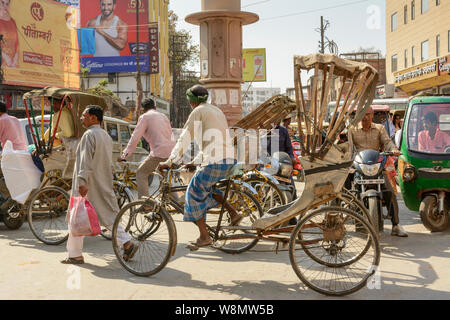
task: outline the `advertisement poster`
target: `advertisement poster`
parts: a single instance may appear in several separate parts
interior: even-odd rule
[[[88,55],[82,55],[82,67],[90,69],[90,73],[136,72],[137,68],[136,54],[137,50],[137,31],[139,31],[140,58],[139,68],[141,72],[149,72],[149,39],[148,16],[148,1],[134,0],[124,0],[115,2],[112,0],[103,0],[99,1],[87,0],[80,0],[81,23],[81,27],[92,31],[92,37],[88,39],[95,43],[91,45],[96,49]],[[139,30],[137,28],[137,7],[139,7]],[[81,37],[88,34],[85,32],[80,32]],[[79,39],[81,44],[87,39]]]
[[[255,49],[243,49],[242,56],[243,54],[243,82],[266,82],[266,52],[265,48],[257,48]]]
[[[40,87],[55,86],[78,89],[80,84],[79,75],[79,60],[76,29],[72,27],[68,20],[77,18],[66,13],[69,6],[48,0],[23,0],[19,1],[10,1],[9,5],[2,6],[0,10],[0,33],[3,38],[1,43],[2,53],[2,69],[5,84]]]

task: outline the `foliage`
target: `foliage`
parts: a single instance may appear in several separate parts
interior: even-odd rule
[[[114,92],[107,88],[108,82],[108,80],[106,79],[102,79],[104,80],[99,81],[97,85],[91,88],[87,89],[87,92],[98,95],[103,96],[108,96],[115,97],[115,96]]]
[[[190,66],[199,65],[199,45],[193,45],[192,36],[188,30],[182,29],[178,30],[177,28],[178,16],[170,9],[168,13],[169,27],[169,56],[171,63],[171,69],[175,68],[175,70],[180,71],[186,70]]]

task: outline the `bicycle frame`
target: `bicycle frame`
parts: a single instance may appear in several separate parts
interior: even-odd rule
[[[167,176],[162,176],[158,175],[161,179],[161,203],[165,208],[168,204],[175,208],[176,211],[182,214],[184,213],[184,205],[180,203],[175,199],[170,194],[174,192],[186,192],[188,185],[176,186],[171,186],[171,182],[173,178],[174,173],[178,173],[181,172],[182,168],[177,170],[172,169],[168,170]],[[218,221],[217,225],[215,229],[210,226],[206,224],[210,232],[213,232],[214,235],[213,240],[215,241],[219,239],[219,231],[221,227],[226,201],[228,198],[229,192],[233,183],[233,179],[227,179],[225,183],[226,183],[226,188],[222,203]]]

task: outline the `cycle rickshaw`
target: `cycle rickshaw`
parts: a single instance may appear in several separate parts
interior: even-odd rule
[[[42,89],[33,90],[27,93],[23,97],[27,117],[33,140],[36,153],[43,162],[45,170],[41,177],[41,183],[39,187],[31,192],[24,204],[14,204],[18,214],[27,216],[29,227],[38,240],[50,245],[59,245],[68,239],[68,226],[65,220],[69,204],[73,163],[66,162],[67,146],[63,145],[58,147],[54,146],[57,129],[62,113],[55,114],[53,108],[53,100],[61,101],[61,109],[65,104],[71,114],[75,132],[75,139],[80,138],[85,130],[81,124],[80,117],[86,106],[92,104],[100,105],[105,111],[108,107],[108,101],[102,97],[75,90],[53,87],[47,87]],[[43,120],[46,113],[50,113],[49,134],[48,139],[44,139],[44,120],[40,128],[36,120],[39,116]],[[71,153],[75,151],[76,145],[72,145]],[[57,120],[53,126],[53,116]]]
[[[294,56],[296,99],[302,157],[300,161],[305,172],[305,189],[296,201],[261,213],[260,207],[248,197],[239,204],[244,204],[240,211],[244,218],[239,226],[231,225],[228,213],[228,206],[239,190],[234,188],[232,177],[219,182],[225,189],[224,201],[219,207],[219,217],[209,224],[209,230],[215,247],[229,253],[245,252],[260,240],[272,241],[289,245],[290,262],[296,274],[306,286],[327,295],[345,295],[356,291],[365,286],[377,270],[380,259],[380,250],[378,236],[374,230],[368,217],[351,206],[330,205],[330,201],[342,200],[348,204],[352,200],[343,191],[343,186],[353,160],[353,148],[350,141],[340,145],[336,143],[339,134],[343,129],[360,121],[373,100],[378,74],[370,65],[342,59],[334,55],[315,54],[307,56]],[[178,174],[179,169],[171,169],[163,177],[161,198],[156,201],[150,198],[134,201],[124,206],[117,217],[113,227],[113,248],[120,263],[129,271],[140,276],[149,276],[161,271],[175,253],[177,234],[174,222],[167,210],[174,207],[182,212],[182,204],[171,197],[172,192],[185,190],[186,186],[171,187],[171,179]],[[258,117],[251,113],[239,126],[245,129],[269,128],[270,124],[282,120],[289,110],[282,105]],[[333,126],[324,129],[323,123],[332,82],[337,80],[340,87],[336,101],[344,101],[343,113],[333,115]],[[128,233],[139,247],[133,258],[125,261],[122,249],[116,237],[119,225]],[[302,70],[314,69],[312,100],[308,107],[304,98],[300,75]],[[296,216],[300,217],[296,226],[282,226],[285,222]],[[349,116],[356,107],[357,113],[352,121]],[[306,124],[304,132],[301,123]]]

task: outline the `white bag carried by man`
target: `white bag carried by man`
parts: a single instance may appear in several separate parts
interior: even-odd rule
[[[35,189],[39,187],[41,183],[40,178],[42,173],[35,165],[29,152],[25,150],[14,150],[11,141],[8,140],[5,144],[2,152],[1,163],[1,167],[5,180],[6,185],[11,195],[11,198],[20,203],[24,204],[28,198],[29,194]]]

